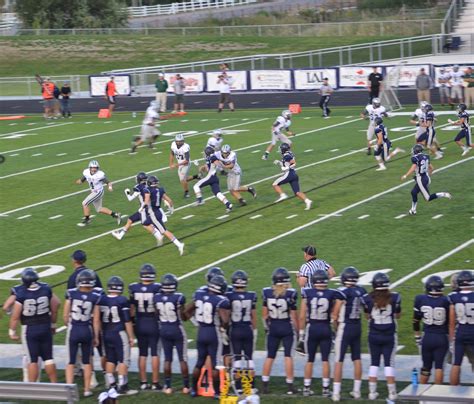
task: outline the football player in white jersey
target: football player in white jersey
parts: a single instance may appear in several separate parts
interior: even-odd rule
[[[427,129],[422,126],[423,125],[425,116],[424,112],[424,108],[428,102],[422,101],[420,104],[419,108],[416,109],[413,114],[410,120],[410,123],[416,126],[417,130],[415,134],[415,141],[417,141],[419,136],[421,136],[426,130]]]
[[[381,105],[381,102],[379,98],[374,98],[371,104],[368,104],[365,109],[361,114],[361,117],[365,119],[369,119],[369,125],[367,131],[367,154],[370,155],[371,153],[371,144],[375,134],[375,120],[378,116],[380,118],[384,117],[388,117],[385,107]]]
[[[216,156],[227,173],[227,187],[232,196],[238,200],[241,206],[245,206],[247,203],[242,197],[240,192],[249,192],[255,199],[257,195],[256,190],[251,186],[241,186],[241,178],[242,172],[237,160],[237,154],[231,149],[230,145],[227,144],[222,146],[221,150],[215,153]]]
[[[267,160],[270,153],[275,146],[278,141],[289,144],[291,147],[292,143],[287,136],[282,131],[287,131],[288,136],[294,136],[294,133],[289,130],[291,123],[292,113],[288,110],[284,110],[281,114],[275,121],[272,126],[272,139],[263,156],[262,155],[262,160]]]
[[[189,198],[190,197],[189,193],[188,182],[199,178],[199,175],[188,176],[189,172],[191,163],[190,156],[190,146],[184,142],[184,134],[177,134],[174,140],[171,145],[171,149],[169,157],[169,165],[170,169],[177,168],[178,174],[179,179],[184,191],[184,198]]]
[[[160,134],[156,127],[159,119],[159,115],[158,111],[160,104],[156,101],[151,101],[150,104],[145,113],[145,116],[141,126],[140,135],[135,137],[132,143],[132,147],[130,151],[130,155],[136,153],[137,147],[145,142],[148,142],[150,148],[153,148],[154,143]]]
[[[104,172],[100,168],[98,161],[93,160],[89,162],[88,168],[85,169],[81,178],[76,180],[76,184],[81,184],[87,181],[89,185],[91,192],[84,200],[82,204],[84,216],[82,222],[77,225],[82,227],[87,225],[91,222],[90,213],[90,209],[89,205],[93,203],[96,212],[111,216],[116,219],[118,224],[120,225],[121,219],[121,213],[112,211],[111,210],[102,206],[104,191],[104,185],[107,185],[109,191],[113,191],[112,183],[107,178]]]
[[[219,151],[221,148],[223,141],[223,132],[221,129],[217,129],[213,131],[212,135],[208,140],[206,146],[207,147],[212,147],[215,151]]]

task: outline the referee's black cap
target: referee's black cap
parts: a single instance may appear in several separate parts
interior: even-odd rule
[[[315,247],[311,245],[308,245],[302,248],[303,253],[304,251],[307,255],[312,256],[316,256],[317,250],[316,252],[316,247]]]

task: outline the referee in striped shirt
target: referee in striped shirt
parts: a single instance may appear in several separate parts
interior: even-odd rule
[[[325,270],[328,274],[328,277],[331,278],[336,275],[334,268],[329,264],[325,261],[316,257],[317,252],[315,246],[309,245],[301,249],[304,253],[304,258],[306,262],[302,265],[299,271],[297,280],[300,287],[303,288],[312,288],[311,279],[312,275],[316,270],[321,269]]]

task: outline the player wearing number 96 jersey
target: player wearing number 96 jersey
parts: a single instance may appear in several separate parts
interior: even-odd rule
[[[413,326],[415,334],[415,341],[421,348],[421,352],[423,365],[420,374],[420,383],[427,384],[434,364],[435,370],[435,375],[434,384],[443,384],[443,368],[445,357],[449,349],[448,334],[448,325],[449,303],[447,297],[443,295],[444,284],[442,279],[438,276],[430,276],[425,283],[426,294],[416,296],[414,303]],[[420,323],[423,322],[423,338],[420,334]]]
[[[139,355],[138,364],[140,376],[140,386],[141,390],[151,389],[156,390],[161,390],[159,383],[159,344],[160,332],[153,300],[155,296],[160,290],[160,283],[155,283],[156,275],[156,268],[151,264],[143,264],[139,272],[140,282],[129,284],[130,308],[131,317],[135,320],[135,333],[137,340]],[[146,364],[149,353],[151,354],[152,362],[152,385],[147,385]]]
[[[395,357],[397,346],[397,328],[396,319],[400,318],[401,310],[401,298],[399,293],[389,291],[390,281],[388,277],[385,273],[380,272],[375,274],[372,280],[372,292],[362,297],[362,300],[369,324],[369,334],[368,338],[371,361],[371,365],[369,371],[369,400],[375,400],[378,396],[377,389],[377,375],[382,355],[384,360],[384,370],[389,394],[388,399],[393,401],[397,397],[395,381]]]
[[[52,291],[50,287],[45,283],[38,282],[39,278],[36,272],[33,268],[26,268],[22,274],[23,285],[16,289],[16,300],[10,320],[9,329],[9,335],[12,340],[18,340],[19,338],[16,334],[16,329],[19,321],[21,324],[22,334],[21,338],[24,351],[28,358],[28,380],[33,381],[37,380],[39,371],[38,366],[38,359],[41,358],[44,363],[46,372],[51,382],[56,384],[57,380],[56,369],[53,358],[53,336],[56,326],[57,313],[59,305],[59,301]]]
[[[450,304],[449,325],[449,338],[453,345],[453,359],[450,377],[450,385],[458,385],[460,381],[460,371],[464,355],[469,351],[474,352],[474,272],[469,270],[464,270],[459,273],[457,277],[457,282],[459,291],[448,294]]]
[[[266,340],[267,352],[267,357],[264,363],[262,374],[263,389],[263,393],[268,393],[268,387],[272,366],[281,342],[283,344],[284,352],[287,389],[287,394],[291,395],[296,393],[293,386],[294,372],[293,359],[296,341],[296,330],[298,329],[297,306],[297,294],[295,290],[291,288],[291,279],[288,271],[284,268],[277,268],[272,275],[272,287],[267,287],[262,290],[263,300],[262,316],[267,336]]]
[[[101,297],[101,293],[95,289],[96,277],[95,273],[89,269],[85,269],[78,275],[76,283],[78,287],[67,290],[63,315],[64,323],[67,327],[66,345],[69,356],[68,363],[66,369],[66,382],[70,384],[74,383],[74,370],[79,346],[81,346],[83,370],[84,372],[84,396],[88,397],[92,395],[90,388],[92,370],[91,359],[93,350],[93,346],[98,344],[98,341],[94,341],[94,334],[92,326],[92,320],[93,316],[100,317],[99,308],[97,304]]]

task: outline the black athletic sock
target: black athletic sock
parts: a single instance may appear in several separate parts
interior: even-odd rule
[[[112,217],[117,218],[118,216],[117,212],[113,212],[112,210],[111,215]]]

